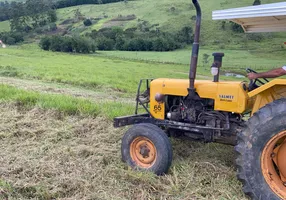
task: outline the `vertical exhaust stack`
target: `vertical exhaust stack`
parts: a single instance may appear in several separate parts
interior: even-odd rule
[[[192,0],[193,3],[196,9],[197,14],[196,19],[196,25],[195,30],[194,41],[192,50],[192,54],[190,67],[189,78],[189,87],[188,89],[189,97],[193,98],[195,95],[195,89],[194,84],[196,76],[197,62],[198,62],[199,46],[200,31],[201,23],[201,9],[198,0]]]

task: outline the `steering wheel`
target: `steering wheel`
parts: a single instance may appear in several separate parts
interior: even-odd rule
[[[269,82],[269,80],[265,78],[262,78],[262,80],[257,78],[258,79],[250,80],[249,87],[249,91],[251,91],[259,87],[260,86],[265,84]],[[248,73],[256,73],[256,74],[258,73],[250,68],[247,68],[246,71]],[[256,84],[259,83],[259,85]]]

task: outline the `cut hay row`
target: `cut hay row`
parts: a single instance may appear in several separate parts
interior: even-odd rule
[[[129,169],[121,162],[120,147],[121,139],[124,129],[114,129],[111,122],[102,117],[82,117],[75,115],[71,116],[63,115],[59,112],[54,110],[44,110],[37,107],[25,108],[15,104],[1,102],[0,107],[0,199],[113,199],[217,199],[224,199],[239,200],[246,199],[241,191],[241,186],[236,177],[233,165],[234,158],[232,147],[213,144],[204,144],[187,141],[173,140],[174,158],[173,164],[168,175],[158,177],[154,174],[137,172]]]

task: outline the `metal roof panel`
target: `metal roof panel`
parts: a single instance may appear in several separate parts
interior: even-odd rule
[[[286,31],[286,2],[280,2],[282,3],[277,3],[261,5],[257,6],[250,6],[246,7],[229,9],[223,10],[213,11],[213,20],[228,20],[232,21],[241,25],[246,32],[275,32]]]

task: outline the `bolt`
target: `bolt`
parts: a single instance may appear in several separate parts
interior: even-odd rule
[[[146,158],[149,157],[149,153],[150,151],[147,146],[141,146],[140,149],[140,154],[144,157],[142,158]]]

